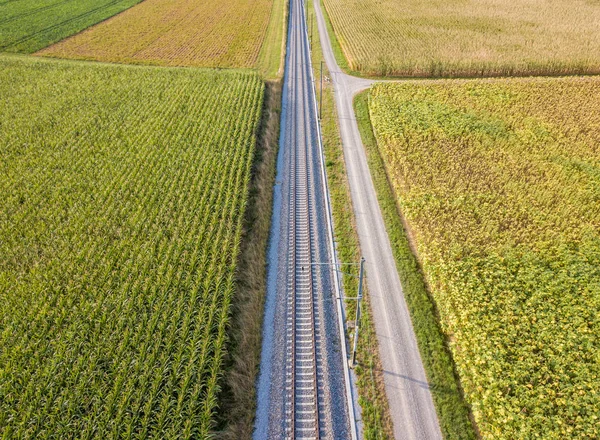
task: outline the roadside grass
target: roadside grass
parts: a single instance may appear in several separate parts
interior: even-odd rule
[[[469,408],[464,399],[457,376],[454,370],[454,364],[443,334],[438,323],[437,312],[432,298],[427,289],[420,266],[413,253],[407,231],[403,222],[403,218],[399,210],[373,133],[369,115],[368,102],[369,90],[357,95],[354,102],[355,113],[362,139],[367,155],[370,170],[390,240],[405,297],[407,302],[421,355],[431,390],[443,436],[447,439],[473,439],[477,438]]]
[[[369,0],[358,2],[351,0],[324,0],[326,14],[330,20],[341,49],[336,48],[337,55],[344,53],[347,62],[339,65],[352,75],[358,72],[365,76],[405,77],[469,77],[592,74],[600,73],[600,35],[597,31],[597,23],[600,18],[600,5],[596,2],[582,0],[539,3],[522,0],[511,1],[503,0],[424,2],[420,0],[409,0],[399,3],[394,0]]]
[[[125,10],[137,4],[141,0],[77,0],[73,1],[55,0],[27,0],[11,1],[0,1],[0,51],[15,53],[32,53],[51,44],[61,40]]]
[[[148,65],[234,68],[258,68],[270,75],[279,68],[281,42],[284,24],[278,27],[276,21],[284,18],[284,0],[224,0],[216,2],[189,0],[145,0],[134,7],[80,33],[38,52],[41,56]]]
[[[332,206],[336,245],[339,261],[347,263],[358,263],[361,257],[349,188],[346,175],[343,151],[338,125],[332,85],[326,79],[323,90],[323,104],[321,124],[323,145],[326,161],[327,176]],[[358,381],[359,402],[361,406],[365,440],[388,439],[393,438],[393,431],[385,389],[377,339],[373,325],[368,292],[365,287],[360,327],[361,325],[356,370]],[[323,59],[319,34],[316,28],[313,0],[308,3],[308,20],[314,24],[314,31],[308,30],[312,36],[311,51],[315,80],[320,78],[320,64]],[[350,269],[346,266],[344,272],[352,272],[352,276],[344,273],[342,277],[344,294],[349,297],[356,297],[358,285],[356,277],[358,273],[357,267]],[[346,301],[347,320],[353,324],[355,312],[355,301]],[[329,74],[324,63],[324,77],[328,78]],[[316,94],[320,93],[319,86]]]
[[[255,66],[267,80],[273,80],[282,77],[285,64],[285,58],[287,37],[287,21],[289,10],[289,2],[285,0],[273,0],[269,22],[265,37]]]
[[[266,82],[265,96],[262,117],[253,169],[236,281],[237,287],[232,306],[232,325],[229,333],[231,341],[225,362],[225,376],[219,418],[221,429],[215,433],[215,438],[233,440],[252,438],[256,408],[256,392],[255,385],[260,363],[261,342],[266,286],[266,257],[272,213],[273,186],[275,181],[281,107],[281,80]]]

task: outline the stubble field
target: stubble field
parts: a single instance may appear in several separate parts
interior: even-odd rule
[[[393,0],[323,0],[326,9],[350,69],[368,75],[430,77],[461,77],[600,73],[600,34],[597,29],[600,18],[600,4],[584,0],[539,2],[524,0],[458,0],[425,2],[418,0],[397,1]]]
[[[445,81],[434,83],[379,84],[372,89],[369,102],[371,121],[401,213],[405,216],[454,357],[456,367],[482,437],[486,439],[546,438],[550,439],[599,437],[600,339],[600,114],[597,109],[600,81],[596,78],[566,78],[493,81]]]
[[[275,72],[279,65],[279,59],[283,19],[283,0],[225,0],[216,2],[193,0],[146,0],[135,7],[81,33],[39,52],[42,56],[138,64],[149,64],[167,66],[225,67],[272,69],[269,64],[275,64]],[[265,56],[274,58],[265,60],[260,56],[264,44],[269,51],[269,44],[277,49],[271,54]]]
[[[0,52],[15,52],[32,53],[114,15],[138,3],[141,0],[5,0],[0,2]]]
[[[237,262],[264,87],[259,75],[248,72],[108,66],[4,56],[0,57],[0,155],[0,347],[0,436],[4,438],[205,438],[214,426]]]

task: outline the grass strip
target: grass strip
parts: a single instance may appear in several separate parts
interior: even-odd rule
[[[370,170],[391,244],[404,293],[411,316],[425,370],[429,381],[442,432],[445,439],[473,439],[478,437],[469,408],[463,396],[462,391],[445,338],[439,326],[437,310],[427,288],[418,262],[415,256],[401,215],[396,204],[394,195],[373,133],[368,110],[369,91],[365,91],[356,96],[354,103],[355,112],[361,136],[367,155]]]
[[[274,0],[267,30],[259,55],[256,65],[256,67],[266,79],[274,79],[282,76],[285,65],[286,41],[287,43],[287,21],[289,10],[289,5],[287,1],[283,0]]]
[[[267,82],[266,86],[262,117],[254,163],[240,256],[238,265],[237,288],[232,306],[233,310],[232,327],[230,331],[232,342],[228,351],[227,368],[221,400],[222,427],[216,438],[235,440],[251,438],[256,408],[256,391],[255,384],[260,364],[261,342],[267,271],[266,258],[271,220],[273,193],[272,189],[275,182],[281,108],[281,80]]]

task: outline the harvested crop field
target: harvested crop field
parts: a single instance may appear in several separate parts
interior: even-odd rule
[[[115,66],[0,56],[0,129],[3,134],[0,146],[0,347],[0,431],[3,438],[205,438],[212,428],[218,400],[239,249],[264,87],[258,74],[248,72]]]
[[[56,57],[127,63],[173,66],[220,67],[254,68],[258,64],[262,47],[266,37],[272,10],[281,6],[281,0],[229,0],[217,1],[195,0],[146,0],[135,7],[82,33],[41,51],[40,55]],[[281,39],[273,44],[281,45]]]
[[[600,18],[600,6],[598,2],[583,0],[532,1],[524,0],[459,0],[424,2],[420,0],[408,0],[400,2],[393,0],[323,0],[325,6],[350,69],[368,75],[434,77],[457,77],[547,75],[600,73],[600,34],[597,29]]]
[[[140,0],[5,0],[0,2],[0,51],[7,52],[15,52],[32,53],[114,15],[138,3]]]
[[[371,92],[369,105],[372,124],[400,210],[406,218],[427,281],[438,308],[442,328],[448,338],[467,401],[471,404],[475,420],[484,439],[565,438],[599,438],[600,432],[598,409],[600,402],[600,168],[600,114],[599,110],[600,78],[576,78],[457,81],[376,85]]]

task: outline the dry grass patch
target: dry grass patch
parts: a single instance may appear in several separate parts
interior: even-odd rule
[[[425,2],[418,0],[407,0],[400,2],[393,0],[324,0],[325,6],[350,68],[368,75],[416,76],[487,76],[592,73],[600,73],[600,34],[597,29],[600,18],[600,4],[594,1],[580,0],[535,1],[527,0],[457,0]]]
[[[169,66],[230,67],[252,68],[257,64],[262,45],[266,35],[273,6],[279,0],[222,0],[218,1],[196,0],[146,0],[135,7],[98,25],[37,53],[46,56],[125,63],[151,64]]]

